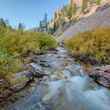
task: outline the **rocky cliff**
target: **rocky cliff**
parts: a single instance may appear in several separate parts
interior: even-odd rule
[[[110,3],[110,0],[70,0],[68,4],[64,6],[60,9],[59,9],[55,12],[53,20],[51,20],[50,24],[49,22],[49,27],[51,30],[55,30],[53,31],[55,36],[59,36],[70,26],[76,24],[76,21],[77,23],[80,19],[89,17],[90,16],[96,12],[100,7],[104,7],[105,5]]]
[[[58,40],[61,41],[65,39],[63,38],[67,38],[72,37],[80,32],[82,32],[86,31],[91,30],[98,27],[105,27],[110,26],[110,6],[108,3],[100,7],[98,7],[95,13],[87,17],[83,17],[77,22],[73,25],[68,28],[67,29],[59,38],[58,36]]]

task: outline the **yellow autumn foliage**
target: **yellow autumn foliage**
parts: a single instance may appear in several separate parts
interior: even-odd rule
[[[65,40],[65,45],[72,53],[72,54],[80,56],[83,55],[95,58],[97,60],[103,63],[109,63],[110,65],[110,28],[99,28],[95,29],[91,31],[80,33],[77,35],[69,39]]]
[[[27,52],[38,53],[42,51],[45,51],[51,48],[56,48],[57,44],[57,43],[53,37],[52,36],[45,33],[34,32],[26,31],[22,32],[18,30],[3,30],[5,31],[0,31],[0,76],[4,75],[4,76],[18,72],[23,71],[23,63],[22,58],[23,60],[23,55],[29,53]]]

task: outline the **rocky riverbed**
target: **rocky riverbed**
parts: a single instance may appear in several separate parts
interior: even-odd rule
[[[29,65],[33,68],[33,73],[31,70],[31,73],[25,72],[18,75],[17,78],[19,78],[23,75],[26,79],[25,82],[22,82],[21,85],[18,85],[12,88],[12,90],[16,90],[20,88],[19,87],[23,88],[25,86],[22,84],[27,84],[29,81],[28,86],[27,86],[19,92],[15,92],[15,94],[2,103],[0,107],[0,110],[109,110],[110,108],[110,90],[94,82],[92,78],[91,78],[86,74],[84,72],[81,65],[75,63],[74,59],[69,56],[67,51],[63,48],[59,47],[55,51],[51,51],[46,54],[42,55],[37,55],[33,56],[32,61]]]

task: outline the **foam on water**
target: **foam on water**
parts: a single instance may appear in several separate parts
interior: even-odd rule
[[[110,99],[107,94],[109,94],[110,95],[109,91],[107,89],[94,87],[94,89],[88,86],[92,86],[90,85],[89,84],[89,78],[86,76],[75,76],[68,80],[57,81],[55,82],[51,82],[51,84],[49,84],[49,90],[47,94],[44,98],[46,100],[42,100],[45,102],[52,105],[53,110],[109,110],[110,106]],[[49,98],[46,97],[48,96]]]

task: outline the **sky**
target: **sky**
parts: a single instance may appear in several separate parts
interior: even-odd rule
[[[55,11],[56,10],[59,8],[60,8],[64,5],[68,3],[69,0],[0,0],[0,18],[3,18],[9,20],[9,23],[14,27],[16,27],[19,22],[24,24],[27,28],[30,28],[38,26],[39,22],[39,21],[43,19],[45,13],[49,14],[48,15],[48,19],[50,20],[52,18]]]

